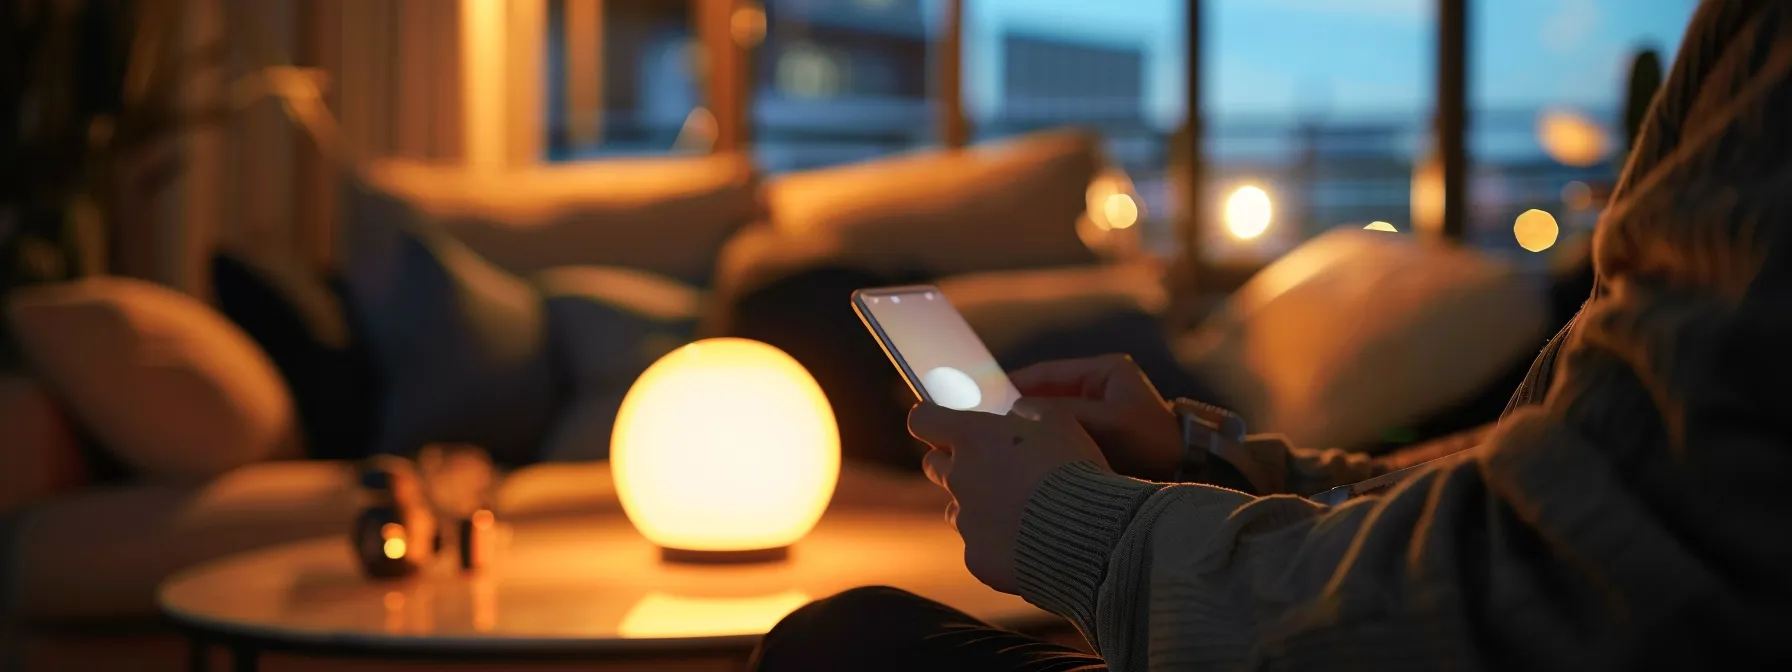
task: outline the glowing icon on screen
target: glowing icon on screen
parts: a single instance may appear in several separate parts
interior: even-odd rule
[[[978,406],[982,401],[980,387],[972,377],[957,369],[949,367],[937,367],[925,373],[922,377],[922,384],[935,403],[941,406],[956,410],[970,410]]]

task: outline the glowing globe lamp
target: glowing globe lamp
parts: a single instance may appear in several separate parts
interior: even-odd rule
[[[644,372],[626,394],[614,426],[611,449],[612,474],[622,507],[635,528],[661,549],[665,560],[691,562],[741,562],[779,559],[818,522],[832,496],[840,471],[840,443],[835,417],[818,383],[796,360],[773,346],[741,338],[716,338],[689,344],[663,357]]]

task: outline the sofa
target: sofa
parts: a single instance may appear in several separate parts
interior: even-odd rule
[[[409,452],[429,443],[478,444],[509,470],[494,504],[510,520],[617,511],[604,466],[610,423],[629,382],[657,357],[697,337],[754,334],[741,320],[766,303],[815,308],[763,291],[832,267],[864,271],[867,284],[916,268],[963,297],[996,296],[992,283],[1028,288],[1003,298],[1077,307],[1056,319],[1058,327],[1132,314],[1145,321],[1162,290],[1148,264],[1121,263],[1092,254],[1073,232],[1084,204],[1059,192],[1080,191],[1099,167],[1099,148],[1090,135],[1053,133],[968,152],[935,152],[766,181],[740,156],[615,161],[491,174],[405,162],[374,162],[345,177],[338,259],[333,268],[312,268],[284,251],[226,244],[211,262],[213,296],[197,297],[129,278],[97,278],[20,290],[5,298],[7,323],[26,355],[27,369],[0,376],[0,480],[0,667],[31,669],[175,669],[185,652],[158,624],[152,596],[159,580],[193,563],[286,541],[346,532],[362,502],[351,468],[362,455]],[[942,506],[940,494],[891,451],[853,440],[857,403],[899,413],[908,403],[891,388],[855,397],[866,385],[833,361],[770,338],[810,366],[839,410],[849,463],[834,506]],[[842,285],[828,301],[835,317],[851,314]],[[860,374],[890,375],[887,362],[856,362]],[[1024,241],[1004,254],[975,254],[1010,239]],[[862,208],[900,216],[870,222]],[[1058,273],[1075,280],[1038,283]]]

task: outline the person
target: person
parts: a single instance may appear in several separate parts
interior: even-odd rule
[[[1595,234],[1596,288],[1578,316],[1549,343],[1498,425],[1480,445],[1422,467],[1391,490],[1330,507],[1288,494],[1253,495],[1217,486],[1160,480],[1182,446],[1171,413],[1133,366],[1118,358],[1051,363],[1013,375],[1028,397],[1007,417],[918,406],[910,415],[911,432],[932,447],[924,461],[928,475],[952,494],[948,516],[964,541],[966,566],[979,580],[1073,621],[1091,652],[1000,631],[942,605],[891,588],[859,588],[797,609],[766,635],[751,664],[757,670],[1686,669],[1791,669],[1792,503],[1783,479],[1792,469],[1792,237],[1792,4],[1773,0],[1707,0],[1696,9],[1677,59]]]

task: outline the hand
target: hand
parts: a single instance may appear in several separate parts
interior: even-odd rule
[[[930,480],[948,490],[953,499],[946,516],[965,542],[965,564],[974,577],[1000,592],[1017,593],[1015,551],[1022,513],[1033,491],[1055,468],[1085,459],[1107,467],[1100,450],[1074,419],[1054,411],[1035,409],[1023,398],[1007,416],[971,411],[957,411],[930,404],[916,405],[908,417],[911,434],[933,447],[922,462]]]
[[[1147,480],[1162,481],[1173,479],[1183,451],[1180,423],[1160,393],[1128,355],[1106,356],[1045,362],[1016,371],[1009,377],[1023,396],[1035,404],[1074,417],[1100,447],[1118,473]]]

